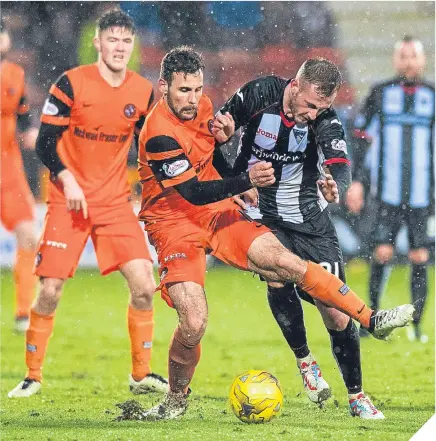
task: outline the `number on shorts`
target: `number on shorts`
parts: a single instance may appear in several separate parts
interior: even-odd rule
[[[334,268],[334,272],[331,263],[327,262],[320,262],[319,265],[323,266],[327,271],[333,274],[337,277],[339,277],[339,262],[334,262],[333,264]]]

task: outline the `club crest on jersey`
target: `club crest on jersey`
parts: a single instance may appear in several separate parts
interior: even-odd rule
[[[293,131],[294,136],[298,145],[300,144],[306,135],[307,133],[307,131],[298,130],[294,128]]]
[[[127,104],[124,108],[124,113],[127,118],[133,118],[136,114],[136,108],[134,104]]]
[[[163,164],[162,168],[164,172],[167,177],[172,178],[177,176],[181,174],[188,169],[189,165],[189,163],[187,160],[183,159],[184,160],[179,160],[171,163],[167,163]]]
[[[332,149],[340,151],[342,151],[345,153],[347,153],[347,146],[345,141],[343,140],[334,139],[331,143]]]

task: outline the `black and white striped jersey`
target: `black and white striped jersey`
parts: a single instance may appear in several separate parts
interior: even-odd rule
[[[360,111],[355,120],[354,140],[357,148],[362,148],[360,140],[367,140],[371,145],[366,155],[366,164],[370,170],[370,193],[382,202],[395,206],[407,205],[413,208],[426,208],[434,203],[434,178],[435,94],[434,85],[424,80],[406,81],[398,76],[373,86]],[[364,152],[358,152],[362,157]]]
[[[290,81],[276,76],[267,76],[252,81],[239,88],[220,110],[222,114],[229,112],[235,120],[236,128],[243,127],[233,171],[234,175],[250,169],[256,162],[264,160],[272,163],[275,169],[276,183],[272,186],[259,189],[259,210],[261,218],[274,220],[278,219],[294,223],[306,222],[324,210],[328,204],[318,189],[317,182],[323,175],[322,166],[338,163],[349,163],[343,127],[335,111],[331,109],[324,111],[311,123],[304,125],[297,124],[284,115],[282,106],[284,90]]]

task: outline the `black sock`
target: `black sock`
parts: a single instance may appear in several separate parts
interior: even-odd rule
[[[281,288],[273,288],[268,286],[268,301],[272,312],[289,346],[297,358],[303,358],[310,354],[307,342],[303,311],[300,299],[296,293],[293,284],[288,284]]]
[[[370,300],[370,307],[375,310],[379,308],[380,298],[384,285],[385,279],[384,275],[386,266],[385,264],[381,264],[373,260],[371,265],[370,282],[369,288]]]
[[[328,330],[330,335],[332,351],[342,375],[345,384],[349,394],[354,394],[360,392],[362,389],[362,374],[360,356],[360,342],[359,333],[352,319],[350,319],[346,328],[341,331]]]
[[[412,300],[414,305],[416,309],[414,316],[414,324],[418,326],[420,323],[426,300],[427,294],[427,266],[424,264],[412,264],[411,279],[411,288]]]

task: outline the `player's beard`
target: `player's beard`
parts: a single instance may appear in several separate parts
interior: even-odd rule
[[[181,109],[177,110],[174,105],[174,103],[169,94],[167,94],[166,97],[167,103],[170,109],[173,113],[175,116],[181,120],[192,120],[196,118],[198,109],[195,109],[195,113],[191,116],[187,117],[182,113],[184,110],[188,110],[192,108],[193,107],[182,107]]]

